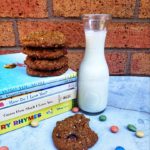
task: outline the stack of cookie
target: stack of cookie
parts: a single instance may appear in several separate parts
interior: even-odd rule
[[[58,31],[45,32],[43,31],[41,32],[35,32],[31,33],[24,38],[22,39],[23,49],[23,53],[27,54],[27,59],[26,57],[25,63],[27,66],[27,73],[32,76],[38,76],[42,77],[51,76],[57,76],[62,74],[68,70],[68,58],[66,57],[67,51],[65,48],[65,45],[66,43],[64,34]]]

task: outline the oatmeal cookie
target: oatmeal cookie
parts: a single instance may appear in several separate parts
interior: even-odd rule
[[[97,142],[98,138],[97,134],[94,131],[93,132],[89,126],[89,119],[87,119],[84,115],[80,114],[76,114],[76,115],[69,117],[64,120],[60,121],[57,122],[56,126],[53,131],[52,136],[55,146],[60,150],[86,150],[91,147]]]
[[[45,71],[55,70],[59,69],[67,65],[68,65],[68,58],[65,56],[61,57],[57,59],[50,60],[46,59],[48,60],[42,59],[38,59],[27,56],[26,61],[25,59],[25,63],[29,68],[37,70],[47,70]]]
[[[25,47],[27,48],[23,48],[22,52],[27,55],[34,58],[41,59],[55,59],[63,56],[67,54],[67,50],[65,49],[58,49],[54,48],[56,49],[40,48],[33,48],[29,47],[31,48],[27,47],[29,48]]]
[[[40,71],[42,70],[38,71],[40,70],[35,70],[28,67],[27,68],[26,70],[28,75],[33,76],[41,77],[56,76],[62,75],[64,73],[68,70],[68,66],[67,65],[61,68],[56,70],[46,71]]]
[[[62,47],[66,45],[66,41],[65,37],[63,33],[58,31],[40,31],[38,32],[32,32],[22,39],[22,45],[28,47]]]

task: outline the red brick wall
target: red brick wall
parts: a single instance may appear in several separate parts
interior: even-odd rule
[[[0,54],[18,52],[21,50],[22,37],[28,33],[32,31],[41,30],[52,30],[54,29],[62,31],[66,36],[68,40],[68,44],[69,54],[68,53],[70,67],[77,70],[83,57],[84,53],[84,48],[85,44],[83,28],[82,22],[80,16],[86,13],[108,13],[112,14],[113,18],[112,22],[108,28],[109,31],[107,36],[106,45],[106,57],[109,67],[111,75],[143,75],[150,76],[150,5],[150,0],[21,0],[2,0],[0,3]]]

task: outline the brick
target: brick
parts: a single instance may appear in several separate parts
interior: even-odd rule
[[[107,36],[108,38],[106,42],[106,46],[115,48],[150,48],[150,23],[111,23],[109,27],[109,31]]]
[[[0,47],[7,46],[15,46],[15,35],[14,35],[12,22],[2,21],[4,22],[0,22]]]
[[[68,55],[67,56],[69,60],[69,67],[74,70],[76,71],[80,68],[79,67],[84,55],[84,51],[80,50],[70,50],[69,52],[68,50]]]
[[[111,23],[108,28],[108,33],[106,43],[106,47],[111,48],[150,48],[150,23]],[[20,36],[20,40],[29,33],[33,31],[50,30],[57,30],[63,32],[66,36],[67,41],[68,43],[68,47],[73,48],[77,48],[84,47],[85,45],[83,26],[81,22],[72,22],[66,21],[56,22],[52,22],[42,21],[44,22],[38,21],[30,21],[24,22],[26,21],[22,21],[18,22],[18,27]]]
[[[106,58],[110,72],[111,75],[121,75],[126,74],[126,65],[127,67],[128,56],[127,52],[108,52],[107,50],[106,54]]]
[[[133,17],[136,1],[137,0],[53,0],[53,12],[55,16],[72,17],[78,17],[82,15],[82,14],[97,13],[105,13],[112,14],[114,18],[115,17],[125,18],[129,18]]]
[[[131,57],[131,74],[140,75],[150,75],[150,53],[143,52],[139,53],[134,52]]]
[[[150,0],[141,0],[140,3],[140,9],[139,14],[139,18],[150,18]]]
[[[47,0],[2,0],[0,3],[0,17],[17,17],[24,18],[28,17],[41,18],[48,17],[47,4]]]
[[[126,73],[126,66],[128,57],[127,52],[108,52],[107,50],[106,55],[106,60],[107,60],[111,76],[112,75],[122,75]],[[69,67],[76,71],[78,70],[84,54],[84,51],[72,50],[70,51],[68,51],[69,65]]]

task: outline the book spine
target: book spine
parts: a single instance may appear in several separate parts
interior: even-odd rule
[[[18,92],[21,91],[29,89],[28,90],[30,91],[35,88],[39,87],[41,90],[41,86],[42,88],[46,86],[48,85],[46,84],[50,85],[48,87],[54,84],[55,86],[55,82],[57,82],[57,86],[60,81],[62,81],[76,77],[77,77],[77,73],[76,72],[72,72],[72,73],[66,75],[62,75],[57,77],[53,77],[53,81],[52,78],[48,79],[44,79],[41,81],[42,80],[32,83],[27,83],[23,85],[21,85],[14,87],[10,88],[0,89],[0,95],[2,95],[12,93],[18,91]]]
[[[67,84],[68,83],[77,81],[77,77],[73,77],[73,78],[66,79],[64,80],[58,81],[44,85],[41,85],[30,88],[19,90],[21,91],[13,91],[9,93],[7,93],[0,95],[0,100],[16,96],[23,94],[26,94],[27,93],[36,91],[41,90],[48,88],[54,87],[60,85]]]
[[[68,101],[52,106],[45,108],[41,110],[35,111],[31,113],[20,116],[6,121],[0,122],[0,135],[16,129],[18,129],[22,127],[26,126],[30,124],[32,120],[35,120],[40,121],[57,115],[61,114],[70,110],[71,110],[74,105],[74,100],[68,100]]]
[[[19,116],[33,112],[50,106],[58,104],[71,99],[75,99],[77,96],[77,88],[69,90],[59,93],[46,97],[32,101],[17,105],[7,108],[1,109],[0,112],[0,122],[14,118],[18,117]]]
[[[3,100],[0,101],[0,110],[4,108],[10,107],[16,105],[27,102],[29,101],[38,99],[46,97],[51,95],[54,94],[67,90],[72,89],[77,87],[77,82],[73,82],[71,83],[70,83],[54,87],[38,91],[30,93],[29,93],[22,95],[11,98],[10,98]]]

